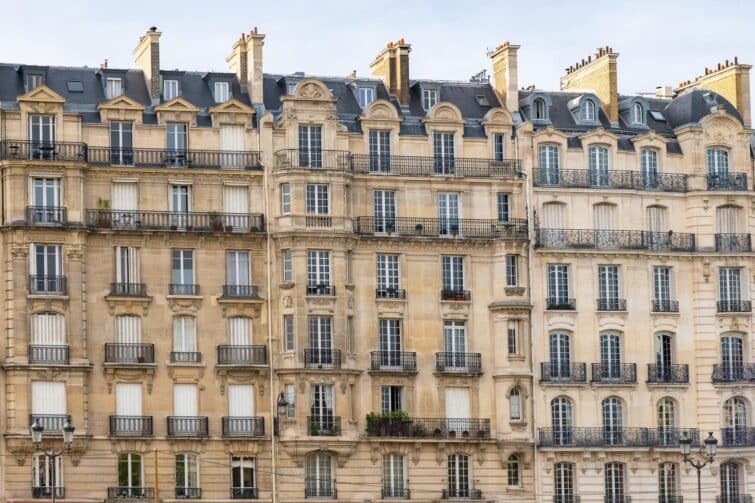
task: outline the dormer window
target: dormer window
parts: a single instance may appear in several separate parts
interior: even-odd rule
[[[228,87],[230,87],[228,82],[215,82],[214,89],[214,101],[217,103],[222,103],[228,101],[230,92]]]
[[[596,121],[596,108],[595,103],[591,100],[587,99],[584,103],[584,113],[583,117],[584,121],[589,121],[593,122]]]
[[[431,89],[423,89],[423,110],[427,111],[433,108],[437,104],[438,100],[438,94],[437,90]]]
[[[43,74],[27,74],[26,77],[26,93],[44,84]]]
[[[105,93],[107,99],[112,99],[116,97],[121,95],[123,91],[122,86],[122,78],[106,78],[106,84]]]
[[[534,120],[547,120],[547,115],[546,104],[544,100],[539,98],[534,101],[533,107],[534,105]]]
[[[179,86],[177,80],[164,80],[163,85],[163,99],[166,101],[171,100],[178,97],[178,92]]]
[[[645,125],[645,113],[643,105],[640,103],[634,103],[632,110],[633,110],[632,115],[632,121],[634,124],[638,124]]]
[[[363,109],[370,105],[374,100],[374,89],[370,87],[358,87],[358,101],[361,108]]]
[[[288,83],[287,86],[287,95],[291,95],[292,97],[295,93],[295,91],[297,84],[297,83]]]

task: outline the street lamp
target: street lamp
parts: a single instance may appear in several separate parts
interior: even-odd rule
[[[718,440],[714,437],[712,431],[704,441],[704,448],[700,448],[698,454],[698,458],[694,460],[690,459],[690,452],[692,440],[688,435],[687,431],[683,431],[681,440],[679,440],[680,448],[684,461],[692,466],[697,470],[698,503],[702,503],[701,494],[701,472],[702,468],[713,462],[716,454]]]
[[[276,402],[276,415],[274,419],[274,434],[280,436],[280,417],[285,413],[288,403],[283,392],[278,395]]]
[[[63,425],[61,429],[63,434],[64,449],[58,450],[41,449],[42,437],[45,428],[36,418],[30,427],[31,438],[36,451],[40,451],[51,460],[50,469],[51,503],[55,503],[56,495],[56,461],[62,454],[70,449],[73,442],[75,428],[71,422],[70,416],[68,417]]]

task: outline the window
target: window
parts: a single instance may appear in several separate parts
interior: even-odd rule
[[[519,455],[513,454],[509,456],[507,463],[507,485],[516,487],[521,485],[520,464]]]
[[[518,287],[518,255],[506,255],[506,287]]]
[[[614,397],[605,398],[601,403],[602,422],[603,434],[603,441],[608,445],[617,445],[622,443],[624,438],[623,425],[623,404],[618,398]]]
[[[720,498],[716,498],[721,503],[739,503],[743,501],[749,501],[749,497],[743,499],[743,488],[746,480],[740,480],[740,475],[741,471],[739,463],[733,462],[721,463],[720,472]]]
[[[740,232],[741,227],[740,222],[742,221],[741,214],[741,208],[729,205],[716,207],[716,227],[715,232],[718,234],[736,234]],[[723,240],[725,238],[719,238]]]
[[[507,193],[497,193],[497,214],[499,222],[509,222],[510,216],[510,195]]]
[[[659,465],[658,470],[658,503],[677,503],[681,500],[678,496],[678,467],[677,463],[667,462]]]
[[[673,380],[672,367],[674,362],[673,347],[673,338],[672,334],[663,333],[655,335],[655,362],[656,368],[654,378],[665,382],[669,382]]]
[[[175,477],[176,483],[175,494],[177,498],[200,498],[199,483],[199,469],[198,456],[195,454],[188,453],[186,454],[177,454],[175,457]]]
[[[378,325],[379,331],[379,348],[381,359],[381,368],[392,367],[401,368],[402,334],[402,327],[400,319],[388,318],[381,318]]]
[[[179,96],[179,84],[177,80],[167,79],[163,81],[163,100],[166,101],[171,100]]]
[[[138,285],[140,282],[140,273],[138,248],[133,247],[115,246],[115,282],[119,285]],[[140,293],[133,290],[138,290],[138,286],[129,287],[125,286],[122,293],[131,294]]]
[[[290,283],[294,281],[293,274],[293,266],[292,251],[289,249],[285,249],[281,251],[282,269],[282,281],[285,283]]]
[[[330,316],[314,316],[309,316],[309,351],[310,362],[319,365],[332,365],[333,352],[332,325],[332,320]]]
[[[228,101],[230,97],[230,86],[228,82],[215,82],[214,87],[214,101],[217,103],[222,103]]]
[[[551,402],[551,421],[553,432],[553,441],[554,445],[568,445],[573,443],[573,409],[572,402],[566,397],[555,397]]]
[[[251,270],[250,255],[248,251],[231,250],[226,252],[227,258],[227,280],[227,285],[238,287],[247,287],[251,285]],[[239,295],[244,295],[243,288],[236,288]]]
[[[373,198],[374,232],[385,233],[393,233],[396,229],[396,214],[395,191],[389,190],[375,190],[373,193]]]
[[[537,175],[538,183],[545,185],[558,185],[560,179],[559,164],[559,148],[555,145],[546,144],[538,146],[538,173]]]
[[[409,494],[407,489],[406,468],[403,455],[392,453],[383,456],[383,470],[382,493],[382,498],[395,498],[408,499]]]
[[[726,334],[721,337],[721,363],[723,378],[725,380],[734,382],[744,380],[743,353],[743,338],[738,334]]]
[[[509,320],[507,326],[507,346],[509,355],[519,355],[519,345],[518,330],[519,320]]]
[[[122,80],[121,78],[114,78],[110,77],[106,79],[105,95],[107,99],[112,99],[119,96],[123,93]]]
[[[570,350],[570,338],[569,334],[557,332],[550,334],[549,340],[550,374],[550,378],[566,378],[571,377]]]
[[[601,203],[593,205],[593,225],[596,232],[596,238],[605,246],[610,246],[614,240],[613,233],[599,231],[609,231],[615,229],[615,205],[612,204]]]
[[[593,376],[593,379],[600,378],[608,380],[617,380],[622,378],[621,361],[621,339],[618,333],[609,332],[600,335],[600,370],[597,376]]]
[[[183,166],[186,162],[187,136],[187,125],[183,123],[166,123],[166,144],[168,152],[168,160],[167,164],[171,164]]]
[[[678,440],[678,434],[675,429],[677,421],[676,420],[676,408],[674,400],[668,397],[660,399],[657,405],[656,409],[657,417],[657,424],[659,436],[664,445],[672,446],[674,442]]]
[[[370,105],[374,100],[374,94],[375,90],[373,88],[365,87],[358,87],[358,101],[361,108],[363,109]]]
[[[283,328],[284,350],[286,352],[294,352],[295,350],[294,322],[294,317],[290,313],[283,316],[282,326]]]
[[[562,305],[569,309],[569,266],[565,264],[548,264],[548,283],[547,287],[548,293],[548,308],[553,309],[563,308]]]
[[[286,384],[285,387],[286,411],[286,419],[292,420],[296,418],[296,390],[295,385],[291,384]]]
[[[378,298],[400,298],[400,286],[399,259],[398,255],[384,255],[380,254],[376,256],[377,275],[376,279],[377,295]]]
[[[31,315],[30,337],[32,346],[66,346],[65,320],[64,316],[51,312],[46,313],[37,313]]]
[[[299,147],[299,166],[307,168],[322,168],[322,130],[321,126],[311,125],[299,125],[298,133]]]
[[[306,210],[307,214],[312,214],[325,215],[329,214],[329,186],[326,184],[306,184]]]
[[[640,152],[641,176],[644,184],[648,189],[658,185],[658,151],[644,147]]]
[[[707,170],[709,177],[724,176],[728,175],[729,169],[729,156],[727,150],[720,148],[707,148]]]
[[[662,312],[677,311],[676,306],[672,304],[673,300],[672,289],[672,268],[664,266],[653,266],[653,311],[658,312]]]
[[[170,187],[170,192],[169,209],[171,213],[169,216],[171,225],[181,229],[185,229],[189,223],[189,219],[188,214],[190,210],[191,194],[189,185],[172,185]]]
[[[194,263],[193,250],[188,250],[180,249],[178,250],[172,250],[172,260],[171,287],[174,294],[194,294]]]
[[[402,396],[403,392],[403,388],[400,386],[395,386],[381,386],[381,412],[384,414],[403,410]]]
[[[30,196],[31,215],[30,215],[32,223],[45,224],[55,224],[64,222],[64,218],[62,205],[61,182],[60,178],[33,178],[31,181],[31,192]]]
[[[732,446],[745,445],[749,434],[748,427],[748,411],[747,406],[743,398],[739,397],[732,397],[725,401],[723,407],[723,428],[721,432],[723,437],[722,441],[724,446]]]
[[[391,150],[390,141],[390,131],[380,130],[370,130],[368,139],[369,143],[370,167],[370,172],[381,172],[385,173],[390,172],[391,168],[390,159]]]
[[[590,146],[588,151],[589,157],[589,166],[590,186],[609,186],[609,174],[608,149],[603,146]]]
[[[311,391],[310,400],[311,427],[315,429],[314,434],[320,434],[321,432],[334,431],[335,427],[334,410],[334,399],[335,397],[333,385],[315,384],[310,384]]]
[[[742,299],[741,268],[735,267],[719,267],[719,299],[722,309],[719,311],[735,311],[739,309],[739,305]]]
[[[141,318],[137,316],[125,315],[120,315],[115,317],[115,342],[124,345],[133,345],[141,343]]]
[[[670,229],[668,227],[667,208],[663,206],[653,205],[646,208],[647,226],[647,230],[652,234],[648,237],[652,239],[651,243],[671,245],[666,238]]]
[[[515,387],[510,390],[509,396],[509,404],[510,420],[517,422],[523,420],[522,403],[522,399],[521,392],[519,387]]]
[[[533,103],[534,113],[533,120],[548,120],[547,109],[546,104],[544,100],[540,98],[536,98]]]
[[[49,498],[52,493],[52,482],[54,476],[56,492],[56,498],[63,498],[64,493],[63,472],[63,459],[62,455],[55,458],[54,464],[51,457],[41,453],[35,453],[33,460],[33,485],[32,492],[34,497],[45,498]]]
[[[561,462],[554,465],[554,503],[575,503],[576,500],[574,486],[574,464]]]
[[[173,320],[173,353],[172,358],[175,361],[194,361],[193,355],[197,352],[196,325],[195,318],[188,316],[176,316]]]
[[[622,463],[617,463],[614,462],[605,464],[605,503],[625,503],[624,490],[625,477],[624,466]]]
[[[32,244],[30,258],[30,294],[61,294],[65,293],[65,280],[63,276],[62,249],[61,245],[37,244]]]
[[[455,154],[454,133],[442,132],[436,132],[433,136],[434,170],[435,174],[442,174],[447,175],[455,173]]]
[[[464,321],[445,320],[443,328],[445,359],[443,362],[447,370],[463,370],[467,368],[468,364],[466,358],[467,348],[466,327]]]
[[[143,470],[142,455],[135,453],[123,453],[118,455],[118,486],[117,490],[119,498],[131,499],[144,498],[143,483]]]
[[[281,214],[286,215],[291,213],[291,188],[289,183],[284,183],[280,185],[281,207]]]
[[[505,135],[501,134],[493,134],[493,157],[495,161],[501,162],[505,160]]]
[[[286,93],[289,95],[294,95],[298,83],[292,82],[288,83],[287,84],[286,89]]]
[[[231,346],[251,346],[253,338],[253,326],[251,318],[242,316],[233,316],[228,318],[228,341]]]
[[[335,481],[333,469],[333,464],[331,455],[325,452],[316,452],[307,456],[305,464],[305,497],[315,497],[334,498],[336,493],[335,490]]]
[[[110,123],[110,163],[114,165],[133,165],[134,160],[133,153],[133,122],[114,121]]]
[[[625,310],[619,297],[619,267],[612,265],[600,265],[598,268],[598,287],[599,292],[598,305],[598,310]]]
[[[53,158],[55,154],[54,148],[49,148],[56,141],[56,130],[55,117],[50,115],[38,115],[29,115],[29,139],[32,144],[29,153],[31,158],[37,160],[41,159],[45,160],[49,160]]]
[[[27,74],[25,83],[26,87],[26,93],[34,89],[43,85],[44,81],[43,75],[39,74]]]
[[[646,121],[645,116],[645,111],[643,105],[640,103],[634,103],[632,110],[633,110],[632,115],[632,122],[636,125],[644,125]]]
[[[596,108],[595,104],[592,100],[586,99],[584,102],[584,111],[583,120],[592,122],[596,121]]]
[[[442,256],[442,282],[443,290],[447,293],[446,297],[464,296],[464,265],[462,256]]]
[[[437,90],[431,89],[423,89],[423,110],[428,111],[431,109],[437,104],[438,100],[438,94]]]
[[[194,384],[174,384],[173,389],[173,416],[195,417],[198,416],[198,385]],[[178,421],[173,423],[173,428],[178,437],[188,433],[196,433],[198,430],[193,422]]]
[[[467,455],[459,454],[453,454],[448,456],[448,498],[469,498],[470,494],[471,478],[469,458]]]
[[[330,252],[323,250],[309,250],[307,253],[307,271],[308,287],[323,288],[331,285],[330,258]]]
[[[235,499],[257,499],[256,469],[256,461],[254,457],[242,457],[234,456],[231,460],[231,472],[232,492],[231,497]]]
[[[74,93],[80,93],[84,91],[83,85],[81,81],[77,80],[68,80],[66,83],[67,89],[69,92]]]
[[[67,416],[67,406],[66,383],[62,382],[31,381],[31,409],[32,421],[37,420],[47,431],[60,431]]]
[[[442,192],[438,194],[438,207],[439,227],[440,225],[439,233],[444,236],[458,236],[460,233],[459,223],[460,207],[460,195],[457,193]]]

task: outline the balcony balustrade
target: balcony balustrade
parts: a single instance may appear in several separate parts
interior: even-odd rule
[[[394,482],[395,485],[390,485],[390,482],[385,482],[381,490],[381,499],[393,499],[410,500],[410,491],[408,488],[404,487],[403,483],[398,483]]]
[[[42,365],[65,365],[69,364],[69,346],[65,345],[28,345],[28,360],[29,364]]]
[[[572,298],[548,297],[546,300],[546,310],[576,310],[576,300]]]
[[[122,283],[111,283],[110,288],[110,296],[119,297],[147,297],[147,289],[145,283]]]
[[[668,365],[648,364],[648,377],[647,382],[651,384],[689,384],[689,369],[687,364],[674,364]]]
[[[87,144],[76,142],[42,141],[10,140],[3,140],[0,144],[0,155],[3,160],[23,160],[46,161],[60,161],[83,162],[87,161]]]
[[[87,209],[86,214],[86,225],[91,228],[100,230],[145,231],[163,231],[201,233],[260,233],[265,231],[264,215],[259,213],[188,212],[156,211],[141,211],[98,209]]]
[[[436,372],[441,373],[453,374],[456,373],[478,375],[482,375],[481,358],[481,353],[451,352],[440,352],[436,354]]]
[[[337,497],[336,483],[335,479],[327,478],[305,477],[305,499],[311,498],[326,499],[336,499]]]
[[[108,500],[154,500],[154,489],[149,487],[119,486],[121,487],[107,487],[107,494]]]
[[[245,299],[259,299],[258,286],[252,285],[224,284],[222,292],[222,297],[226,298]]]
[[[333,150],[309,149],[283,149],[274,153],[274,166],[275,170],[288,170],[295,169],[318,170],[333,170],[351,172],[351,154],[349,151]]]
[[[715,250],[719,252],[752,252],[751,236],[750,234],[736,233],[717,233],[715,236]]]
[[[114,415],[109,417],[109,428],[110,436],[119,437],[148,437],[153,435],[153,418],[150,416],[132,416]]]
[[[755,384],[755,363],[724,363],[722,364],[714,364],[712,375],[712,382],[717,383],[750,383]]]
[[[308,284],[306,288],[306,294],[309,296],[335,296],[336,291],[335,286],[331,285],[321,284]]]
[[[170,283],[169,286],[169,295],[182,296],[200,296],[200,285],[196,284]]]
[[[372,437],[403,437],[426,438],[451,438],[474,439],[491,439],[491,424],[490,419],[472,418],[412,418],[408,417],[399,419],[390,417],[376,416],[372,418],[368,416],[366,434]]]
[[[316,368],[321,369],[325,368],[336,369],[341,369],[341,351],[337,350],[313,348],[306,348],[304,351],[304,362],[305,368]]]
[[[587,382],[586,371],[586,363],[561,363],[541,362],[541,382],[546,383],[566,383],[583,384]]]
[[[597,311],[626,311],[626,300],[618,298],[600,298],[596,300],[596,307]]]
[[[615,364],[591,363],[592,377],[591,382],[602,384],[637,384],[637,379],[636,364],[632,363]]]
[[[567,249],[565,248],[612,249],[691,252],[695,250],[695,235],[690,233],[662,232],[653,232],[637,230],[568,229],[541,228],[537,230],[536,241],[536,246],[542,248]]]
[[[687,192],[687,175],[683,174],[664,173],[650,174],[637,171],[610,170],[601,172],[594,170],[556,170],[535,168],[533,180],[536,187],[584,188],[632,190],[670,192]]]
[[[376,294],[376,299],[381,299],[402,300],[406,299],[406,290],[398,288],[389,287],[387,288],[377,288],[375,292]]]
[[[313,436],[339,436],[341,433],[341,420],[340,416],[324,415],[307,417],[308,435]]]
[[[217,349],[217,360],[219,365],[225,365],[262,366],[267,365],[267,347],[263,345],[220,345]]]
[[[62,436],[63,433],[62,428],[66,421],[70,421],[71,416],[67,414],[29,414],[29,425],[31,426],[35,421],[44,428],[43,435],[58,435]]]
[[[148,343],[105,343],[105,364],[155,364],[155,359],[154,344]]]
[[[202,492],[200,487],[176,487],[174,493],[176,499],[201,499]]]
[[[652,300],[652,311],[657,313],[660,312],[679,312],[679,306],[678,301],[670,300]]]
[[[51,486],[32,486],[32,498],[37,499],[51,499],[53,490]],[[65,499],[65,488],[56,486],[55,489],[55,499]]]
[[[467,500],[478,501],[482,500],[482,494],[481,490],[467,487],[460,487],[462,486],[445,489],[443,489],[441,495],[441,500],[462,499]]]
[[[721,301],[717,301],[717,312],[722,313],[747,312],[752,312],[752,306],[751,301],[735,300],[723,300]]]
[[[157,168],[161,167],[174,168],[219,169],[233,169],[258,170],[262,168],[260,160],[260,153],[255,151],[230,151],[175,149],[126,148],[88,147],[88,162],[94,166],[128,166]]]
[[[67,280],[66,276],[58,275],[30,275],[28,285],[30,295],[59,296],[63,296],[67,295]]]
[[[697,429],[691,428],[648,428],[644,427],[636,428],[614,427],[568,427],[564,428],[538,428],[538,447],[567,447],[571,448],[600,447],[632,448],[643,447],[670,448],[678,448],[680,440],[686,432],[695,447],[699,445],[699,433]]]
[[[58,206],[27,206],[26,211],[26,222],[28,225],[43,226],[59,226],[67,223],[67,208]]]
[[[208,437],[208,418],[200,416],[169,416],[167,419],[167,431],[169,437]]]
[[[417,371],[416,362],[416,352],[388,351],[373,351],[371,354],[371,371],[382,372],[408,372],[412,373]]]
[[[753,499],[751,495],[747,494],[740,494],[728,495],[725,494],[721,495],[716,495],[715,499],[715,503],[753,503]]]
[[[202,362],[202,353],[194,351],[170,351],[170,363],[188,363],[193,364]]]
[[[441,290],[440,295],[441,300],[446,301],[454,301],[469,302],[471,299],[471,293],[469,290],[459,289],[447,289],[445,288]]]
[[[259,499],[258,487],[231,487],[230,491],[231,499]]]
[[[721,173],[719,174],[711,174],[707,175],[707,180],[708,190],[715,191],[747,191],[747,173]]]
[[[501,221],[493,219],[452,219],[405,217],[381,217],[361,216],[356,218],[355,227],[355,232],[360,235],[367,235],[393,237],[419,237],[465,239],[510,240],[528,240],[528,224],[526,219],[511,219],[507,221]]]
[[[474,177],[514,179],[521,177],[520,161],[515,159],[506,159],[498,161],[492,159],[476,158],[438,158],[431,156],[407,156],[391,155],[351,154],[351,160],[354,173],[380,175],[396,175],[419,176],[448,175],[463,177]]]
[[[732,428],[721,428],[721,447],[728,447],[755,446],[755,427],[736,427]]]
[[[260,437],[265,436],[264,418],[256,416],[248,417],[234,417],[226,416],[222,418],[222,435],[225,437]]]

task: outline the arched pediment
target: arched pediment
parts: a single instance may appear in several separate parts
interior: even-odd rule
[[[533,133],[533,141],[536,143],[544,143],[549,142],[562,143],[566,145],[568,137],[566,134],[559,130],[557,130],[551,126],[549,126]]]
[[[591,144],[605,144],[616,147],[619,139],[613,133],[606,131],[603,127],[599,127],[579,136],[579,138],[584,146]]]
[[[424,120],[427,122],[448,124],[463,125],[463,117],[458,107],[452,103],[444,101],[437,103],[428,113],[428,117]]]
[[[98,109],[101,121],[104,122],[119,120],[124,121],[129,120],[138,124],[142,124],[142,115],[144,108],[142,104],[124,95],[121,95],[98,105]]]
[[[707,142],[732,147],[739,141],[749,141],[749,133],[745,132],[742,124],[722,107],[707,115],[700,120],[700,126]]]
[[[652,129],[645,133],[637,136],[631,139],[631,140],[637,149],[642,148],[650,148],[663,149],[665,152],[665,146],[667,142],[666,138],[658,134]]]
[[[362,115],[362,120],[389,120],[396,121],[400,120],[395,107],[391,102],[383,99],[377,99],[370,104],[364,111]]]
[[[330,91],[324,83],[315,79],[305,79],[298,83],[294,92],[294,97],[298,99],[311,100],[333,100],[335,99]]]
[[[510,113],[505,108],[499,107],[495,107],[488,111],[483,118],[482,123],[483,126],[500,126],[509,127],[513,125],[513,120]]]

